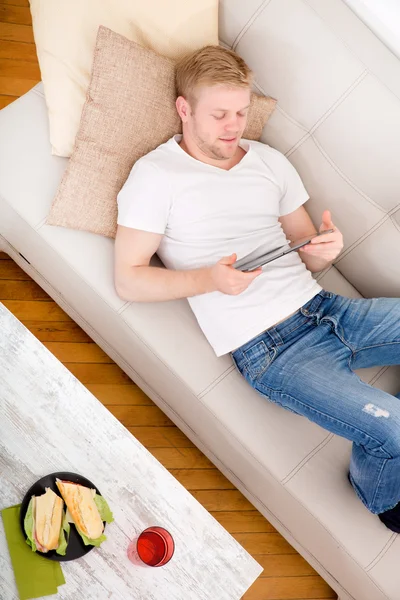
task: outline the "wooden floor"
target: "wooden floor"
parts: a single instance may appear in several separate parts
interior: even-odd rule
[[[337,597],[334,592],[268,522],[186,437],[88,336],[52,300],[48,295],[5,254],[0,253],[0,300],[131,432],[247,550],[264,568],[264,572],[245,595],[243,600],[319,600]],[[41,79],[33,37],[28,0],[0,0],[0,109],[27,91]]]

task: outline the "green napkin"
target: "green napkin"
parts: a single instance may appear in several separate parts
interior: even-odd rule
[[[19,519],[20,519],[20,504],[1,511],[3,521],[10,555],[20,599],[25,600],[55,594],[59,585],[65,584],[65,580],[59,562],[46,559],[31,550],[27,544],[21,530]]]

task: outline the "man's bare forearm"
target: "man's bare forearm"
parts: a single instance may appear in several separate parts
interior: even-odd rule
[[[310,255],[306,255],[305,253],[300,253],[300,256],[307,268],[311,273],[316,273],[322,271],[330,265],[333,261],[328,261],[322,258]]]
[[[209,268],[204,268],[189,270],[178,271],[149,266],[136,266],[131,268],[130,275],[126,276],[123,282],[120,282],[116,287],[118,295],[125,300],[137,302],[149,302],[166,301],[175,299],[186,298],[210,292],[215,291],[215,288]]]

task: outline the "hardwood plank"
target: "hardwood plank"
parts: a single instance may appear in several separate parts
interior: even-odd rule
[[[166,469],[215,469],[214,465],[208,459],[198,448],[152,448],[151,454],[155,456]]]
[[[32,21],[31,14],[29,7],[9,5],[7,4],[0,4],[0,21],[4,22],[21,24],[28,25],[32,25]]]
[[[0,254],[0,260],[11,260],[10,258],[5,252],[1,251]]]
[[[73,322],[72,320],[54,301],[50,302],[32,301],[10,300],[2,300],[3,304],[17,317],[20,321],[33,320],[37,319],[39,321],[44,322]]]
[[[25,60],[15,60],[12,58],[0,58],[0,73],[2,77],[15,78],[19,79],[40,81],[41,76],[40,69],[38,63]]]
[[[93,342],[87,343],[59,342],[55,342],[42,342],[61,362],[76,363],[90,363],[103,364],[110,363],[114,364],[114,362],[98,345]]]
[[[184,433],[174,426],[175,427],[128,427],[129,430],[140,443],[152,451],[154,448],[161,447],[189,448],[194,448],[194,445]]]
[[[0,4],[6,5],[19,6],[29,7],[29,0],[1,0]]]
[[[152,453],[162,465],[168,469],[214,469],[215,467],[201,451],[196,448],[153,448]]]
[[[27,92],[35,86],[40,80],[40,78],[35,80],[29,79],[21,79],[13,77],[8,77],[2,76],[2,72],[0,69],[0,94],[2,95],[21,96]]]
[[[215,491],[195,490],[190,493],[210,512],[215,511],[243,511],[254,510],[253,505],[237,490],[225,490]]]
[[[18,60],[37,63],[38,61],[36,52],[36,48],[34,44],[21,42],[11,41],[2,41],[0,44],[0,58]]]
[[[7,106],[16,100],[17,98],[16,96],[6,95],[0,95],[0,110],[6,106]]]
[[[105,406],[120,405],[130,405],[128,406],[136,405],[140,406],[147,405],[153,405],[153,403],[141,389],[133,383],[129,385],[103,384],[99,384],[86,384],[86,386]]]
[[[88,363],[84,364],[67,362],[63,364],[84,384],[98,383],[113,384],[118,384],[131,383],[130,378],[115,364],[92,364]],[[134,407],[123,407],[113,407],[116,409],[121,409],[117,411],[120,416],[118,418],[122,421],[130,416],[129,410],[133,411]],[[128,422],[127,425],[133,425],[138,424],[133,422]]]
[[[92,340],[74,321],[63,321],[53,322],[26,320],[22,320],[23,324],[30,330],[33,335],[42,342],[63,342],[86,343],[92,342]]]
[[[52,301],[50,297],[37,283],[32,280],[26,281],[2,280],[0,282],[0,300],[23,300]]]
[[[237,541],[251,554],[271,554],[275,555],[284,554],[295,554],[296,550],[277,532],[271,532],[261,533],[255,532],[253,533],[235,533],[234,536]]]
[[[19,42],[34,43],[34,38],[32,26],[1,22],[0,18],[0,40],[18,41]]]
[[[276,530],[260,512],[256,510],[252,510],[248,511],[230,511],[210,512],[216,520],[232,534],[234,533],[265,532],[275,532]]]
[[[173,424],[163,412],[156,406],[135,406],[131,407],[121,406],[107,406],[108,410],[127,428],[134,426],[143,426],[166,427],[173,426]],[[151,452],[155,454],[156,449]]]
[[[10,258],[4,253],[4,259],[0,263],[0,280],[21,280],[32,281],[31,277]]]
[[[337,598],[336,594],[321,577],[317,576],[283,578],[279,577],[261,578],[257,579],[241,600],[297,600],[300,598],[304,600],[314,600],[319,597],[322,600]]]
[[[190,468],[186,469],[169,469],[170,473],[188,490],[193,490],[236,489],[234,485],[219,471],[216,469],[197,469]]]
[[[255,554],[253,555],[255,559],[264,569],[260,577],[290,577],[315,575],[314,569],[305,561],[303,557],[296,553],[296,554],[263,555],[259,554]]]

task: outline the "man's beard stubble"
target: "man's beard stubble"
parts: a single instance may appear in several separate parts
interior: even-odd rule
[[[209,143],[201,137],[194,121],[193,134],[194,138],[197,146],[206,156],[214,160],[225,160],[233,157],[237,150],[240,141],[238,141],[233,149],[229,152],[223,152],[223,149],[215,145]]]

